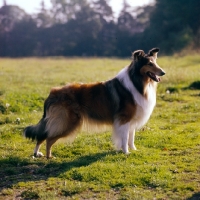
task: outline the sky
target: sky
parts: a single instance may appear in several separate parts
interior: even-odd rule
[[[40,7],[41,0],[6,0],[7,4],[10,5],[17,5],[21,8],[25,10],[28,14],[32,14],[37,13]],[[122,7],[123,0],[110,0],[110,4],[115,14],[118,14]],[[127,0],[128,4],[134,7],[141,6],[148,4],[154,1],[152,0]],[[46,8],[49,8],[51,5],[50,0],[44,0]],[[0,0],[0,6],[2,6],[4,0]]]

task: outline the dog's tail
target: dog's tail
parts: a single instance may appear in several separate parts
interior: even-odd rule
[[[26,127],[24,130],[24,136],[27,138],[32,139],[32,141],[36,140],[37,141],[41,141],[46,139],[48,135],[48,134],[46,130],[46,124],[47,122],[45,118],[46,116],[46,103],[45,101],[44,108],[44,113],[42,118],[38,123],[38,124]]]
[[[45,140],[47,137],[47,132],[45,131],[46,123],[44,119],[45,118],[42,118],[37,125],[35,125],[29,126],[24,129],[24,136],[27,138],[32,139],[33,142],[35,140],[40,141]]]

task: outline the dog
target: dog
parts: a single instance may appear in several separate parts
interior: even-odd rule
[[[129,66],[122,69],[114,78],[104,82],[85,84],[76,83],[68,84],[62,87],[58,87],[52,88],[48,97],[44,103],[44,113],[42,118],[37,125],[29,126],[24,129],[24,133],[25,137],[37,141],[34,151],[34,156],[39,157],[44,155],[39,150],[42,143],[46,140],[46,157],[51,159],[51,147],[60,138],[73,136],[76,134],[77,130],[85,121],[100,124],[107,124],[112,125],[113,129],[112,138],[117,150],[122,150],[125,154],[129,154],[129,149],[136,150],[134,142],[135,134],[135,130],[139,129],[148,121],[156,103],[156,92],[157,84],[160,80],[160,76],[166,75],[164,71],[156,62],[158,50],[158,48],[153,48],[146,55],[142,49],[132,52],[132,61]]]

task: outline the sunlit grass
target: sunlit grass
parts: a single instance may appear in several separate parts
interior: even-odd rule
[[[51,87],[64,85],[69,82],[86,82],[103,81],[114,77],[119,70],[130,63],[129,59],[85,58],[54,58],[0,59],[0,169],[0,199],[13,199],[17,198],[28,199],[144,199],[186,199],[199,197],[200,173],[199,157],[200,153],[200,113],[200,91],[198,85],[200,74],[200,58],[196,55],[183,57],[162,57],[158,59],[158,63],[167,73],[158,86],[157,105],[149,121],[141,130],[136,133],[136,145],[139,151],[133,151],[128,156],[121,153],[116,153],[111,141],[111,130],[98,134],[80,133],[72,144],[64,143],[59,143],[53,147],[53,155],[57,158],[50,160],[43,158],[32,158],[32,152],[35,144],[22,137],[23,128],[28,125],[37,123],[42,115],[43,103],[48,94]],[[41,150],[45,153],[45,144]]]

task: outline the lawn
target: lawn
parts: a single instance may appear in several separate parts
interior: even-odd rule
[[[115,152],[111,139],[111,129],[107,129],[98,134],[91,134],[92,132],[82,131],[73,143],[66,141],[60,142],[53,147],[53,153],[54,159],[38,158],[33,158],[33,151],[35,143],[23,137],[23,129],[28,125],[37,123],[43,114],[43,103],[48,94],[51,87],[64,85],[69,82],[90,82],[106,80],[115,76],[119,70],[130,63],[130,59],[104,58],[65,58],[61,57],[47,58],[0,59],[0,199],[110,199],[129,200],[154,199],[181,199],[196,200],[200,198],[200,79],[200,57],[196,55],[181,57],[159,57],[158,64],[167,72],[158,86],[157,97],[157,104],[149,121],[141,130],[137,131],[135,143],[138,150],[132,151],[130,155]],[[42,152],[45,153],[45,145],[42,145]]]

